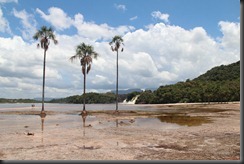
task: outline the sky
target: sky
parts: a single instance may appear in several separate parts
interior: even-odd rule
[[[46,65],[45,97],[58,98],[83,94],[83,76],[79,61],[70,62],[69,58],[75,54],[76,46],[83,43],[93,46],[95,51],[99,54],[98,58],[93,60],[91,70],[87,76],[87,92],[94,92],[105,93],[116,89],[116,53],[112,51],[109,43],[115,35],[120,35],[124,42],[124,51],[119,53],[119,89],[141,88],[140,89],[156,88],[160,86],[172,84],[189,79],[193,79],[204,73],[215,66],[226,65],[240,60],[240,0],[234,0],[71,0],[50,0],[46,1],[40,0],[0,0],[0,98],[34,98],[42,96],[43,49],[36,47],[38,42],[32,38],[35,32],[43,26],[52,27],[59,44],[55,45],[52,41],[47,52]]]

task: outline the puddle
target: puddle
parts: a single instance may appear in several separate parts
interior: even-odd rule
[[[162,122],[170,123],[174,123],[182,126],[199,126],[206,123],[210,123],[212,122],[208,117],[200,116],[190,116],[184,115],[170,114],[172,115],[160,116],[156,117]]]
[[[106,120],[101,121],[96,119],[98,118],[94,117],[87,117],[85,125],[91,125],[91,127],[95,129],[99,129],[115,127],[120,127],[129,128],[138,127],[142,128],[161,129],[177,129],[182,127],[183,126],[191,127],[192,126],[200,126],[203,124],[209,123],[213,122],[208,117],[202,116],[190,116],[179,114],[166,114],[168,115],[164,115],[155,117],[144,118],[126,119]]]
[[[121,119],[102,121],[95,120],[95,118],[92,119],[88,117],[86,124],[87,125],[88,123],[91,124],[94,129],[99,129],[115,127],[120,128],[133,128],[137,127],[148,129],[148,128],[153,129],[176,129],[181,127],[181,126],[174,123],[170,123],[162,122],[158,119],[156,118],[144,118],[126,119]]]
[[[167,149],[171,149],[181,151],[186,151],[187,149],[187,147],[186,146],[182,146],[175,144],[160,144],[162,145],[150,146],[147,147],[151,148],[157,148],[161,149],[159,148]]]
[[[224,109],[210,108],[194,108],[189,110],[191,111],[189,112],[194,113],[215,113],[228,111],[228,109]]]

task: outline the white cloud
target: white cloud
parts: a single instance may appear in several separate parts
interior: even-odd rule
[[[166,23],[168,23],[169,22],[168,17],[169,19],[169,14],[165,14],[160,12],[161,11],[153,11],[151,14],[151,15],[153,18],[161,20],[165,22]]]
[[[60,30],[61,30],[61,31],[65,29],[70,28],[70,25],[71,27],[73,21],[72,20],[71,18],[67,16],[67,14],[61,9],[56,7],[52,7],[48,9],[49,15],[46,14],[38,8],[37,7],[36,12],[40,14],[42,18],[48,22],[49,22],[56,28],[54,29]]]
[[[188,78],[193,78],[198,76],[214,66],[218,65],[223,64],[234,62],[240,59],[240,52],[236,51],[235,54],[228,52],[223,53],[222,49],[219,48],[219,44],[214,39],[209,37],[204,29],[200,27],[197,27],[191,30],[186,30],[178,26],[171,26],[161,23],[155,25],[151,25],[147,31],[141,30],[136,30],[135,32],[126,34],[124,37],[126,48],[130,50],[129,55],[134,52],[145,52],[151,56],[154,64],[152,66],[152,62],[148,63],[148,61],[138,60],[138,62],[143,62],[147,66],[149,65],[152,69],[155,65],[159,74],[162,74],[162,72],[167,71],[169,74],[165,77],[161,76],[160,81],[164,83],[164,84],[174,82]],[[238,48],[239,46],[238,41],[233,48]],[[228,43],[233,41],[229,40]]]
[[[18,0],[0,0],[0,3],[9,3],[13,2],[18,3]]]
[[[9,24],[10,23],[6,20],[7,19],[3,17],[3,13],[1,7],[0,8],[0,32],[6,33],[4,32],[11,34],[11,30]]]
[[[13,38],[0,38],[0,50],[1,52],[0,57],[1,61],[0,70],[0,82],[6,90],[11,91],[9,94],[4,94],[8,91],[3,91],[0,95],[0,97],[6,97],[6,95],[11,95],[11,97],[16,96],[20,96],[24,89],[26,95],[23,97],[27,97],[37,92],[38,88],[41,89],[42,80],[43,56],[43,50],[36,48],[36,44],[29,44],[25,42],[22,38],[18,36],[14,36]],[[49,61],[47,60],[46,74],[47,84],[53,80],[57,82],[62,78],[58,69],[54,68],[50,65]],[[47,59],[49,59],[49,52],[47,52]],[[30,85],[29,90],[25,88]],[[7,81],[9,83],[6,85]],[[12,95],[10,94],[13,91]]]
[[[27,39],[32,39],[32,37],[36,31],[36,24],[37,26],[36,20],[35,20],[33,15],[29,14],[24,10],[20,11],[17,11],[14,7],[13,12],[14,16],[20,19],[21,19],[22,27],[23,25],[23,30],[21,30],[23,38],[29,40]]]
[[[219,22],[220,30],[223,34],[223,37],[218,39],[221,41],[221,45],[223,49],[230,51],[228,52],[232,52],[236,53],[240,52],[240,47],[235,46],[239,44],[240,44],[240,23],[228,22],[221,21]]]
[[[121,4],[114,4],[115,8],[118,10],[122,10],[123,11],[127,10],[126,6]]]
[[[136,16],[132,17],[129,19],[132,21],[138,19],[138,17]]]
[[[120,34],[124,40],[124,51],[119,53],[119,89],[134,88],[154,88],[167,84],[194,78],[205,72],[215,66],[223,64],[229,64],[240,59],[240,24],[231,22],[219,22],[219,28],[224,35],[216,41],[216,38],[211,38],[203,27],[196,27],[190,30],[177,26],[160,23],[153,25],[148,25],[147,29],[135,29],[129,26],[112,27],[107,24],[101,24],[99,25],[94,22],[87,22],[82,14],[78,13],[72,18],[64,14],[64,18],[71,21],[69,23],[77,29],[77,34],[72,36],[62,35],[56,32],[56,37],[59,42],[57,45],[51,44],[47,52],[46,67],[46,97],[64,97],[77,94],[82,94],[83,84],[83,78],[79,61],[72,63],[68,59],[75,54],[75,48],[79,43],[84,42],[93,46],[95,51],[99,53],[97,60],[93,60],[92,68],[87,77],[87,92],[94,91],[102,91],[104,92],[115,89],[116,77],[116,53],[112,52],[108,43],[114,35]],[[36,43],[28,43],[18,36],[14,36],[10,38],[0,37],[0,97],[4,97],[27,98],[40,97],[42,85],[43,49],[36,49]],[[69,28],[63,25],[62,29]],[[104,39],[98,41],[96,39]],[[51,19],[46,20],[51,21]]]
[[[35,10],[40,14],[43,19],[50,23],[58,30],[63,30],[69,28],[73,25],[77,30],[79,35],[83,37],[88,38],[92,40],[106,40],[111,38],[116,35],[123,35],[128,32],[134,30],[134,26],[127,26],[111,27],[105,23],[99,25],[94,22],[90,22],[84,21],[84,19],[83,15],[79,13],[75,15],[73,19],[66,14],[62,9],[54,7],[53,7],[49,9],[49,15],[47,15],[39,9]]]

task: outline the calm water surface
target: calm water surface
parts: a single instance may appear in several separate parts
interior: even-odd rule
[[[168,116],[162,116],[151,118],[136,118],[134,123],[130,124],[133,126],[153,127],[157,128],[161,127],[166,128],[178,128],[181,126],[198,126],[204,123],[208,123],[210,122],[207,118],[203,117],[177,116],[166,115]],[[35,125],[40,118],[40,117],[36,115],[10,115],[0,114],[0,122],[3,127],[8,127],[8,130],[20,126],[23,128],[27,122],[31,123],[27,126],[33,126],[33,122]],[[13,111],[30,110],[34,110],[41,111],[42,103],[35,103],[35,107],[32,107],[32,103],[5,103],[0,105],[0,111]],[[67,124],[69,128],[72,122],[82,122],[81,116],[71,115],[47,115],[45,120],[48,120],[46,124]],[[49,103],[45,103],[45,111],[59,111],[63,112],[68,111],[81,111],[83,107],[83,104],[67,104]],[[152,106],[135,104],[127,104],[119,103],[119,110],[157,110],[157,108],[153,108]],[[115,110],[115,104],[86,104],[86,110],[90,111],[91,110]],[[87,122],[92,122],[96,124],[95,128],[102,128],[116,125],[115,123],[109,122],[103,123],[105,124],[100,124],[96,117],[91,116],[87,118]],[[130,120],[118,120],[123,122],[128,124]],[[53,119],[47,119],[50,117]]]
[[[42,103],[34,103],[35,107],[31,107],[32,103],[2,103],[4,104],[0,104],[0,109],[1,111],[19,110],[24,110],[28,109],[41,110]],[[50,103],[45,103],[45,110],[48,111],[73,111],[82,110],[83,108],[83,104],[68,104]],[[86,110],[115,110],[115,104],[86,104]],[[120,105],[119,103],[119,110],[138,110],[149,109],[149,107],[148,106],[133,104],[125,104],[121,103]]]

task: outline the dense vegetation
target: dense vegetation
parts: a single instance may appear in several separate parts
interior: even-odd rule
[[[96,93],[90,92],[92,93],[86,93],[86,102],[87,104],[100,103],[114,103],[115,101],[115,94],[111,93]],[[83,102],[83,95],[73,95],[75,96],[66,97],[68,98],[58,99],[54,99],[49,102],[53,103],[70,103],[79,104]]]
[[[0,98],[0,103],[36,103],[41,102],[33,99],[10,99]]]
[[[240,101],[240,61],[229,65],[223,65],[215,67],[208,71],[204,74],[192,80],[187,79],[185,82],[179,82],[175,84],[169,85],[161,86],[153,92],[147,91],[142,92],[136,102],[137,103],[142,103],[144,104],[153,103],[157,104],[162,103],[170,103],[193,102],[221,102],[236,101]]]

